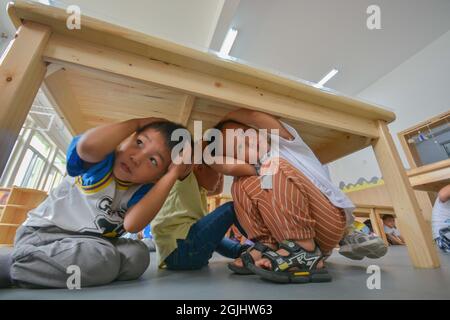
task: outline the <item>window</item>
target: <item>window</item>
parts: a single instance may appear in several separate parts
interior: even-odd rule
[[[6,166],[0,178],[0,186],[5,187],[19,186],[49,191],[60,183],[66,173],[65,152],[71,140],[72,136],[64,124],[55,111],[43,92],[39,91],[30,110],[9,158]]]
[[[39,180],[42,174],[44,167],[45,160],[41,158],[38,154],[34,153],[31,162],[28,167],[25,175],[21,183],[21,186],[28,188],[37,188],[38,186]]]
[[[54,166],[58,169],[60,174],[63,174],[66,170],[66,160],[63,154],[61,153],[59,153],[56,157],[54,162]]]
[[[65,169],[66,165],[66,162],[64,156],[60,152],[55,158],[52,167],[49,172],[44,188],[45,191],[48,191],[57,186],[58,186],[64,176]]]
[[[46,160],[50,153],[51,148],[49,143],[41,134],[36,132],[33,136],[23,159],[21,163],[13,184],[19,186],[30,188],[37,188],[41,178],[45,166]]]
[[[42,133],[29,127],[23,127],[16,145],[10,163],[8,163],[5,177],[2,177],[2,185],[7,186],[14,185],[27,188],[39,189],[49,191],[60,183],[65,174],[66,168],[66,164],[65,155]]]
[[[31,146],[45,158],[49,156],[50,149],[50,143],[43,138],[41,134],[37,133],[32,137],[32,139],[30,145]]]

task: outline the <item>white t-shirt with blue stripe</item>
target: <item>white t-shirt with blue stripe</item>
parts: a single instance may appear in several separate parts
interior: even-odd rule
[[[28,217],[24,224],[25,226],[38,227],[56,226],[62,229],[83,234],[90,234],[108,237],[119,237],[125,232],[123,226],[124,217],[128,209],[139,201],[151,188],[153,184],[137,185],[121,181],[113,177],[114,153],[109,154],[104,160],[86,169],[84,161],[77,155],[76,145],[80,137],[73,138],[67,152],[67,170],[68,174],[57,187],[52,190],[46,200],[28,213]]]

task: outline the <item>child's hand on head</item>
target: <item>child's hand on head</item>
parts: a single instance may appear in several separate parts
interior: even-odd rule
[[[182,179],[186,177],[192,170],[192,149],[189,143],[186,143],[183,148],[181,152],[175,156],[172,153],[172,162],[168,169],[168,173],[172,172],[176,175],[178,179]]]
[[[192,170],[192,164],[183,164],[185,163],[177,164],[173,163],[169,166],[168,173],[169,173],[173,172],[177,177],[178,179],[182,179],[189,175]]]

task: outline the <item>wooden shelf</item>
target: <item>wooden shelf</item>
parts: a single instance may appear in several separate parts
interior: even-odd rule
[[[447,111],[432,118],[419,123],[414,126],[409,128],[402,131],[397,134],[411,169],[418,168],[418,167],[427,166],[423,164],[415,144],[411,144],[407,141],[412,138],[416,136],[421,132],[427,131],[442,125],[446,123],[450,122],[450,111]]]
[[[20,226],[20,224],[16,224],[4,223],[0,223],[0,227],[16,227],[16,228]]]
[[[36,207],[45,199],[48,194],[44,191],[26,188],[12,187],[13,188],[8,188],[9,194],[6,200],[6,204],[0,205],[0,245],[5,245],[9,246],[13,244],[14,239],[17,228],[25,221],[28,211]]]
[[[408,176],[411,184],[413,188],[417,190],[437,192],[442,188],[449,184],[450,184],[450,158],[439,162],[423,166],[406,171]]]

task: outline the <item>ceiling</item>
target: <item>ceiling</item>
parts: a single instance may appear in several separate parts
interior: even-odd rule
[[[232,0],[227,11],[226,2],[212,42],[213,49],[218,50],[224,38],[226,30],[230,27],[237,28],[239,32],[230,55],[257,65],[268,68],[310,81],[317,82],[335,66],[340,72],[325,85],[346,94],[355,95],[395,68],[450,29],[450,0],[444,0],[360,0],[277,0]],[[375,3],[381,8],[381,30],[369,30],[366,25],[366,21],[369,16],[366,12],[368,6]]]

